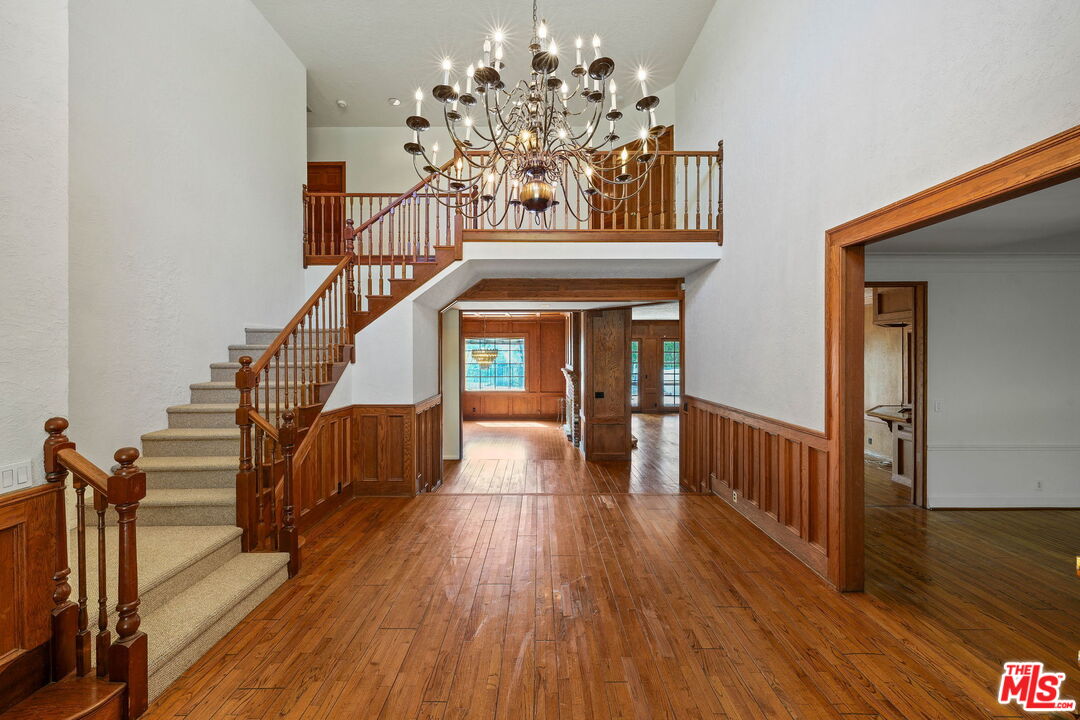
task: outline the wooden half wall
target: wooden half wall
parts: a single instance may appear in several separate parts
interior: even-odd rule
[[[683,486],[691,491],[711,492],[724,500],[782,546],[824,577],[828,574],[827,552],[829,531],[828,520],[828,441],[824,434],[686,395],[683,402],[680,462]]]
[[[442,481],[441,394],[413,405],[352,405],[323,413],[310,430],[295,458],[294,504],[298,509],[299,527],[304,530],[348,498],[354,496],[411,496],[436,488]]]

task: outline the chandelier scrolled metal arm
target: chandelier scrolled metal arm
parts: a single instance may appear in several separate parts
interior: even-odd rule
[[[530,212],[537,222],[548,222],[546,211],[561,204],[580,222],[591,213],[613,213],[642,190],[658,156],[658,138],[666,128],[654,122],[660,99],[647,93],[645,71],[639,70],[637,77],[642,96],[634,106],[647,120],[634,141],[617,148],[617,125],[624,116],[616,104],[615,61],[601,54],[599,36],[592,36],[593,60],[583,63],[581,37],[575,42],[575,63],[566,79],[559,76],[560,54],[543,21],[538,21],[534,0],[529,76],[508,87],[502,76],[504,40],[500,31],[485,39],[482,59],[467,68],[464,93],[459,83],[450,84],[451,61],[443,60],[443,82],[432,89],[431,96],[442,105],[443,122],[453,145],[451,159],[440,167],[437,142],[429,150],[421,141],[421,134],[431,129],[431,122],[422,115],[423,93],[416,90],[416,112],[405,121],[413,136],[404,146],[419,177],[428,179],[436,200],[472,219],[483,217],[493,225],[500,225],[511,212],[518,227]]]

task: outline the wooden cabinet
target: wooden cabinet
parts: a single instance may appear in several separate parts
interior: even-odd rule
[[[874,287],[872,299],[873,321],[875,325],[892,327],[913,325],[914,319],[914,288],[910,286],[904,287]]]

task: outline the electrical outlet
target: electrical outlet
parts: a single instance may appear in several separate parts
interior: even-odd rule
[[[732,492],[732,502],[737,504],[738,500],[738,492],[734,490]]]
[[[1042,484],[1043,485],[1041,481],[1036,481],[1036,490],[1037,490],[1041,491],[1043,488]]]
[[[872,445],[873,441],[873,438],[871,437],[867,437],[867,443],[868,445]]]
[[[943,408],[943,400],[935,400],[933,403],[933,410],[936,414],[942,412]]]
[[[22,462],[11,464],[0,468],[0,490],[8,490],[18,487],[32,485],[31,462],[28,460]]]

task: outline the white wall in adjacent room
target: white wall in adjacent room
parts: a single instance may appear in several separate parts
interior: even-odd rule
[[[139,434],[166,426],[165,407],[189,402],[188,384],[209,379],[208,362],[226,359],[226,345],[243,341],[244,325],[283,325],[303,300],[301,187],[305,179],[305,68],[249,0],[82,0],[71,5],[71,411],[80,442],[100,464],[110,460],[114,447],[138,443]]]
[[[1080,117],[1080,42],[1080,4],[1072,0],[1033,0],[1009,3],[974,0],[881,0],[869,3],[838,0],[718,0],[676,83],[677,95],[676,146],[688,149],[709,148],[724,139],[724,262],[688,279],[686,312],[687,394],[816,429],[824,428],[824,237],[825,230],[1074,126]]]
[[[992,256],[976,255],[866,256],[868,281],[928,281],[927,339],[927,503],[932,507],[1080,506],[1080,435],[1076,424],[1080,394],[1080,256]]]
[[[68,207],[68,21],[66,0],[0,1],[0,161],[0,339],[0,468],[21,465],[0,474],[0,494],[42,480],[41,454],[44,420],[51,416],[68,414]]]
[[[411,139],[410,132],[404,125],[404,118],[410,113],[402,112],[402,127],[312,127],[307,129],[308,160],[314,162],[346,162],[346,192],[403,193],[413,187],[420,179],[413,167],[413,158],[403,150],[403,144]],[[451,143],[445,133],[433,130],[424,134],[423,140],[426,146],[436,141],[440,144],[439,162],[449,159]]]

